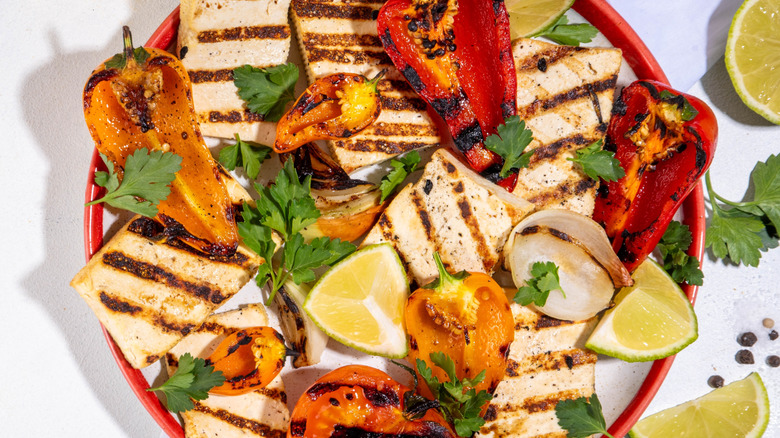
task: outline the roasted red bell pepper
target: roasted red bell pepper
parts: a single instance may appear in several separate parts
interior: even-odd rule
[[[483,142],[487,136],[496,132],[496,127],[504,122],[505,118],[516,113],[516,74],[511,49],[511,39],[507,12],[503,1],[481,0],[388,0],[378,14],[378,34],[388,56],[414,89],[446,122],[457,146],[473,169],[510,190],[515,186],[516,174],[499,181],[498,173],[502,165],[502,158],[484,147]]]
[[[330,140],[350,137],[369,126],[379,117],[382,107],[377,85],[384,73],[383,71],[370,80],[361,75],[346,73],[339,73],[319,78],[306,89],[293,106],[281,119],[277,125],[274,150],[279,153],[289,152],[307,143],[318,140]]]
[[[288,353],[283,337],[275,329],[268,327],[253,327],[236,331],[227,336],[217,347],[213,353],[206,359],[206,363],[214,366],[214,371],[221,371],[225,378],[224,384],[213,388],[208,392],[219,395],[241,395],[266,386],[277,376],[283,367]]]
[[[602,224],[611,240],[613,248],[629,271],[633,271],[656,246],[681,203],[710,165],[716,148],[717,124],[714,114],[706,104],[695,97],[678,92],[659,82],[643,80],[635,82],[623,89],[613,108],[613,113],[606,135],[605,150],[613,151],[627,175],[615,182],[602,182],[596,202],[593,219]]]

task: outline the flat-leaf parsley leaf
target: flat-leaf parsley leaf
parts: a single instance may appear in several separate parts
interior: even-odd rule
[[[177,370],[168,380],[159,387],[146,389],[149,391],[160,391],[166,394],[169,411],[180,412],[189,410],[194,408],[193,400],[203,400],[208,398],[208,391],[215,387],[223,384],[225,380],[222,371],[214,371],[214,366],[206,366],[205,360],[201,358],[195,358],[188,352],[179,357]]]
[[[380,202],[384,202],[396,189],[405,179],[408,175],[415,171],[421,159],[418,151],[412,151],[389,162],[393,168],[390,172],[382,178],[380,185],[381,197]]]
[[[692,235],[688,226],[673,220],[669,224],[657,247],[660,252],[663,259],[663,267],[677,283],[685,282],[692,285],[697,285],[701,286],[703,283],[703,274],[699,267],[699,261],[694,257],[690,256],[686,253],[692,241]]]
[[[580,165],[587,176],[593,179],[602,179],[606,181],[616,181],[625,176],[625,172],[620,163],[615,157],[613,152],[602,150],[603,140],[598,140],[583,148],[576,150],[576,158],[567,158],[567,160],[572,161]]]
[[[229,170],[235,170],[236,167],[243,167],[247,175],[251,179],[256,179],[262,164],[270,154],[272,150],[270,147],[260,144],[241,140],[238,133],[235,134],[236,144],[222,148],[219,154],[219,162]]]
[[[294,90],[299,74],[298,68],[293,62],[266,68],[256,68],[249,65],[244,65],[233,70],[234,83],[238,90],[238,94],[246,103],[251,112],[262,115],[266,121],[278,121],[285,112],[286,103],[295,100]]]
[[[572,46],[578,46],[583,43],[591,42],[592,40],[599,32],[597,28],[587,23],[569,24],[568,18],[563,14],[557,21],[534,36],[541,36],[552,40],[560,44]]]
[[[559,290],[565,298],[565,294],[560,285],[560,281],[558,271],[558,266],[553,262],[536,262],[532,265],[531,272],[532,278],[526,281],[526,286],[520,287],[514,297],[514,301],[521,305],[526,306],[533,303],[540,307],[545,305],[551,291],[555,290]]]
[[[523,168],[528,167],[534,151],[524,152],[526,148],[534,138],[531,130],[526,128],[525,121],[521,121],[519,117],[515,115],[505,119],[505,123],[497,127],[497,133],[489,136],[485,139],[484,144],[486,148],[496,153],[504,159],[504,163],[499,174],[500,178],[505,178],[513,171]]]
[[[557,403],[555,410],[559,426],[567,431],[567,437],[572,438],[586,438],[597,433],[601,433],[611,438],[614,438],[607,430],[600,403],[595,393],[589,398],[583,397],[573,400],[564,400]]]
[[[126,159],[123,178],[120,183],[112,161],[106,155],[100,154],[109,172],[95,171],[95,182],[98,186],[107,188],[107,193],[101,198],[85,204],[91,205],[103,202],[115,207],[127,210],[149,217],[157,216],[159,203],[167,198],[171,190],[169,184],[175,179],[175,175],[181,168],[181,157],[171,152],[154,151],[150,152],[145,148],[139,148]]]

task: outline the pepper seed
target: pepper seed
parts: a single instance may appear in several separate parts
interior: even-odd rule
[[[743,350],[738,351],[736,355],[735,356],[735,360],[740,364],[754,364],[754,358],[752,353],[748,350],[743,349]]]
[[[762,322],[763,326],[770,329],[774,327],[774,320],[770,318],[764,318]]]
[[[724,384],[724,378],[718,375],[714,375],[709,378],[707,382],[710,387],[715,388],[719,388],[723,386]]]
[[[778,332],[776,330],[772,330],[769,334],[769,339],[773,341],[777,339],[779,336]]]
[[[754,333],[750,332],[746,332],[746,333],[741,334],[738,339],[738,343],[742,346],[749,347],[754,345],[757,341],[757,337]]]
[[[773,367],[777,367],[780,366],[780,357],[776,355],[772,355],[767,357],[766,362],[769,366]]]

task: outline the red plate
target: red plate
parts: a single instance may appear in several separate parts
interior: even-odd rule
[[[619,14],[604,0],[578,0],[574,5],[573,9],[598,28],[613,45],[623,51],[623,56],[639,79],[651,79],[668,83],[668,79],[655,59],[637,35]],[[154,393],[145,390],[150,387],[142,372],[132,368],[104,327],[103,332],[109,347],[121,371],[135,394],[154,419],[170,437],[184,437],[183,429],[177,419],[161,403]],[[657,392],[674,360],[673,356],[654,362],[647,376],[634,398],[608,430],[614,436],[624,436],[640,417]],[[693,235],[693,241],[689,253],[701,260],[704,252],[705,214],[702,186],[700,182],[682,205],[683,222],[689,226]],[[103,245],[103,208],[101,204],[85,207],[85,251],[87,260]],[[147,42],[146,47],[168,48],[175,38],[179,23],[179,11],[177,7],[163,22]],[[103,189],[94,184],[94,170],[106,170],[96,150],[91,162],[86,193],[86,202],[99,198]],[[693,304],[697,290],[697,286],[686,286],[682,288]]]

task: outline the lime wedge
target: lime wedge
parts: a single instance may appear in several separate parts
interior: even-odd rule
[[[769,401],[766,389],[758,373],[752,373],[746,378],[714,390],[699,398],[665,410],[639,421],[629,432],[631,438],[659,438],[675,437],[698,438],[740,438],[761,437],[769,422]]]
[[[746,105],[772,123],[780,124],[780,0],[746,0],[733,18],[728,37],[725,55],[725,60],[728,72],[737,92]]]
[[[648,259],[632,274],[635,284],[631,287],[623,288],[615,298],[616,306],[606,312],[586,343],[587,347],[599,353],[619,358],[630,362],[654,360],[675,354],[694,341],[697,337],[697,320],[690,302],[674,280],[656,263]]]
[[[404,358],[408,352],[403,314],[404,307],[410,291],[404,268],[394,248],[386,243],[366,247],[354,253],[331,268],[313,287],[304,304],[304,308],[314,322],[327,334],[341,343],[370,354],[395,358]]]
[[[537,34],[551,25],[572,6],[575,0],[507,0],[505,3],[509,16],[511,36],[513,40],[520,37],[528,37]]]

